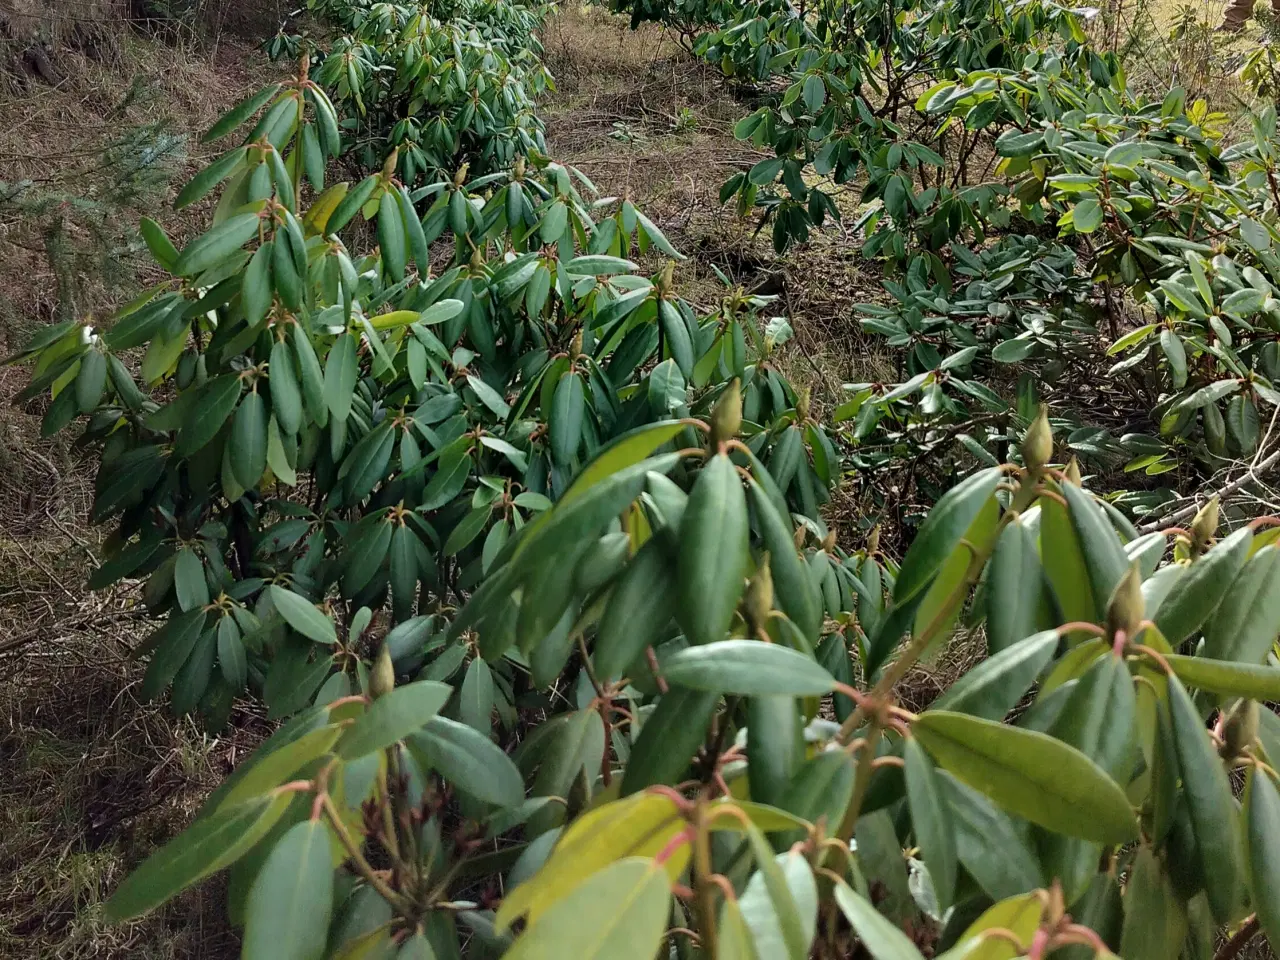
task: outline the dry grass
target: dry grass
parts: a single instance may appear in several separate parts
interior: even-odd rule
[[[146,854],[183,828],[204,796],[263,733],[266,725],[253,717],[236,717],[234,738],[221,740],[136,699],[140,668],[128,655],[150,629],[129,588],[88,596],[83,588],[103,534],[86,524],[92,493],[92,469],[60,438],[40,440],[37,404],[15,409],[11,401],[26,379],[26,371],[0,367],[0,766],[6,773],[0,785],[0,956],[55,958],[229,958],[238,954],[238,941],[225,922],[220,882],[190,892],[149,919],[113,928],[103,922],[102,905],[123,876]],[[121,22],[128,5],[119,0],[0,0],[0,176],[10,183],[30,180],[35,188],[82,197],[107,188],[97,157],[126,128],[163,120],[171,133],[186,137],[186,149],[171,171],[175,190],[213,150],[197,145],[194,136],[271,70],[251,44],[234,36],[159,30]],[[59,311],[59,290],[38,222],[7,211],[0,219],[0,355],[7,354]],[[102,311],[149,277],[143,255],[124,255],[132,276],[114,288],[95,275],[82,285],[79,311]],[[165,192],[117,211],[118,222],[100,225],[126,243],[139,216],[167,203],[172,193]],[[36,38],[56,78],[52,84],[22,54]],[[161,218],[179,238],[195,229],[195,218],[175,218],[171,212]],[[73,242],[91,225],[68,212]],[[233,22],[237,4],[221,4],[223,18]]]

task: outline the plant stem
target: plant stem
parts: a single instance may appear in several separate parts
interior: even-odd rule
[[[877,723],[873,720],[861,749],[856,771],[853,793],[837,833],[837,838],[846,846],[852,837],[871,779],[876,749],[881,736],[881,730]]]
[[[715,908],[715,882],[711,880],[712,871],[710,847],[710,833],[705,816],[705,801],[700,801],[697,811],[693,844],[693,852],[697,883],[697,896],[700,932],[702,937],[703,952],[708,960],[718,960],[718,943]]]
[[[360,851],[328,794],[323,796],[323,808],[332,828],[359,872],[381,896],[407,918],[412,916],[412,906],[407,899],[392,889],[376,873]]]

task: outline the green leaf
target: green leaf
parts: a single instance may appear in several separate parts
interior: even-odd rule
[[[241,956],[246,960],[315,960],[324,954],[334,895],[334,872],[330,849],[331,840],[328,826],[320,820],[308,820],[291,827],[273,848],[254,881],[247,902]]]
[[[761,957],[786,957],[790,960],[805,960],[815,933],[818,906],[816,885],[810,865],[798,851],[792,851],[775,856],[763,833],[753,824],[747,827],[748,838],[756,861],[757,872],[748,883],[740,902],[744,917],[751,930]]]
[[[349,414],[359,373],[356,351],[357,345],[354,337],[349,333],[343,333],[335,341],[330,350],[326,361],[324,375],[324,395],[327,406],[334,419],[341,421],[345,420]]]
[[[907,936],[868,902],[845,883],[841,882],[835,886],[834,893],[837,904],[857,934],[864,947],[874,960],[922,960],[922,955]]]
[[[268,384],[270,391],[272,413],[285,434],[291,436],[297,433],[302,423],[302,395],[294,362],[294,355],[288,341],[274,341],[270,355]]]
[[[202,561],[191,547],[184,547],[176,554],[174,570],[174,587],[180,609],[184,611],[197,610],[209,604],[209,594]]]
[[[1273,949],[1280,945],[1280,796],[1269,774],[1262,768],[1256,767],[1249,773],[1244,800],[1247,829],[1247,862],[1250,902]]]
[[[984,796],[945,771],[940,771],[939,778],[944,797],[955,815],[957,855],[962,865],[984,892],[994,900],[1048,885],[1038,857],[1030,843],[1030,827],[1025,821],[1010,816]]]
[[[505,808],[514,808],[524,801],[524,785],[519,771],[506,753],[485,735],[464,724],[438,716],[432,716],[421,731],[409,735],[408,746],[427,768],[436,770],[450,784],[481,801]]]
[[[337,640],[336,632],[331,620],[309,600],[283,587],[274,584],[269,587],[269,595],[275,608],[292,628],[304,636],[318,643],[335,644]]]
[[[1038,502],[1041,510],[1040,533],[1040,552],[1041,562],[1055,598],[1062,618],[1067,621],[1099,622],[1104,611],[1099,607],[1108,597],[1094,598],[1091,577],[1084,558],[1083,549],[1065,506],[1052,497],[1041,497]],[[1076,633],[1074,639],[1085,635]]]
[[[999,468],[989,468],[972,475],[947,491],[929,513],[902,562],[894,590],[894,602],[899,605],[904,604],[929,585],[993,493],[1003,474]]]
[[[350,728],[338,745],[338,754],[348,761],[384,748],[424,728],[452,696],[452,688],[446,684],[428,680],[421,680],[395,689],[375,700]]]
[[[559,505],[563,507],[584,495],[588,490],[608,477],[647,458],[659,447],[675,438],[686,426],[678,421],[664,421],[640,427],[623,434],[599,452],[579,474],[560,499]]]
[[[146,914],[189,886],[229,865],[245,853],[266,834],[289,805],[293,794],[285,793],[272,796],[264,796],[199,820],[173,840],[149,856],[118,888],[106,905],[106,916],[113,923]]]
[[[500,418],[505,418],[510,411],[508,406],[500,394],[482,379],[473,375],[467,374],[467,382],[478,398],[490,411]]]
[[[173,272],[180,276],[195,277],[224,260],[258,235],[260,219],[257,213],[246,213],[229,218],[193,241],[182,251],[174,265]]]
[[[1103,212],[1097,199],[1089,198],[1078,202],[1072,209],[1072,226],[1077,233],[1092,233],[1101,224],[1103,217]]]
[[[235,692],[243,690],[247,681],[247,665],[244,645],[241,638],[240,630],[232,616],[226,614],[218,621],[217,650],[219,665],[224,678]]]
[[[180,210],[204,197],[220,183],[229,177],[243,165],[248,154],[247,148],[242,146],[230,150],[201,170],[180,192],[174,203],[174,209]]]
[[[936,770],[922,747],[912,738],[907,738],[904,749],[906,791],[913,831],[932,880],[940,912],[944,914],[954,900],[958,863],[953,816],[940,787]]]
[[[1156,610],[1153,619],[1157,627],[1171,646],[1175,647],[1198,630],[1216,610],[1246,562],[1254,533],[1246,526],[1221,541],[1188,567],[1178,583],[1177,588]]]
[[[390,278],[397,282],[403,279],[408,255],[408,249],[404,222],[397,193],[394,189],[389,189],[381,195],[377,223],[377,232],[383,267]]]
[[[223,114],[201,138],[201,143],[208,143],[218,139],[232,132],[267,104],[280,91],[280,84],[276,83],[267,86],[236,104],[232,109]]]
[[[1000,533],[987,568],[985,595],[987,619],[988,650],[993,654],[998,654],[1036,632],[1044,597],[1044,573],[1041,566],[1034,531],[1019,517],[1014,517]]]
[[[1203,656],[1193,656],[1165,654],[1165,658],[1180,680],[1191,686],[1222,695],[1241,697],[1263,701],[1280,701],[1280,668],[1253,663],[1238,663],[1210,659]]]
[[[692,643],[701,644],[722,640],[726,635],[745,589],[749,560],[747,507],[741,481],[732,462],[726,454],[721,453],[714,456],[699,474],[689,498],[680,529],[680,544],[677,566],[679,619]]]
[[[1137,835],[1137,821],[1123,790],[1087,756],[1053,737],[958,713],[930,709],[913,722],[911,731],[941,766],[1006,809],[1055,832],[1103,843],[1122,843]]]
[[[240,380],[236,374],[225,374],[210,380],[200,391],[197,400],[185,417],[174,449],[175,456],[190,457],[212,441],[235,408],[240,395]]]
[[[617,679],[647,648],[657,642],[675,614],[675,569],[665,538],[655,536],[648,540],[626,567],[612,591],[600,619],[591,659],[600,679]]]
[[[1048,630],[1028,637],[988,658],[966,673],[934,702],[933,707],[995,720],[1004,718],[1022,698],[1053,658],[1060,640],[1056,630]]]
[[[822,625],[821,600],[809,574],[807,565],[800,556],[795,546],[794,533],[789,522],[789,514],[779,514],[771,497],[757,481],[748,485],[749,496],[758,529],[765,548],[768,552],[771,575],[774,583],[776,603],[812,643],[818,635]]]
[[[652,859],[628,857],[605,867],[534,919],[504,956],[504,960],[549,960],[555,956],[577,960],[653,960],[662,941],[670,908],[671,892],[666,874]]]
[[[1223,600],[1203,629],[1205,640],[1203,655],[1218,660],[1257,664],[1263,661],[1280,631],[1280,550],[1273,546],[1266,546],[1253,555],[1229,587]]]
[[[241,401],[233,420],[231,434],[228,441],[228,457],[235,479],[247,490],[255,490],[266,468],[267,452],[267,419],[265,402],[257,390],[251,390]]]
[[[253,799],[285,783],[302,768],[328,753],[343,733],[343,728],[336,725],[326,725],[307,730],[308,723],[303,723],[301,736],[278,743],[269,743],[270,749],[254,755],[236,769],[237,778],[223,782],[227,789],[221,797],[211,797],[210,801],[216,813]]]
[[[585,402],[582,378],[576,373],[571,372],[564,375],[556,386],[548,419],[553,460],[558,464],[567,465],[571,464],[581,442]]]
[[[1106,514],[1089,493],[1069,482],[1060,486],[1060,492],[1067,502],[1069,516],[1076,533],[1090,578],[1093,595],[1099,603],[1105,603],[1129,568],[1129,561],[1122,544]]]
[[[669,683],[693,689],[751,696],[785,695],[794,696],[819,696],[834,689],[835,680],[826,669],[806,655],[786,647],[754,640],[730,639],[687,648],[667,658],[663,664],[663,673]]]
[[[657,705],[645,721],[639,736],[633,744],[621,787],[621,795],[626,796],[656,784],[674,784],[681,779],[697,749],[703,742],[707,727],[719,701],[719,694],[683,688],[674,688],[662,696]]]
[[[1239,845],[1238,824],[1232,791],[1225,770],[1198,712],[1177,677],[1172,675],[1168,680],[1168,705],[1183,788],[1183,796],[1195,839],[1200,868],[1214,918],[1221,924],[1235,916],[1240,882],[1235,855]]]

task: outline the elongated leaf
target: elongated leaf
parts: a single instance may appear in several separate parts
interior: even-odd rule
[[[757,868],[740,901],[744,917],[751,930],[760,956],[805,960],[816,930],[817,908],[817,890],[810,864],[796,850],[774,856],[764,834],[752,824],[746,830]]]
[[[333,644],[338,640],[331,620],[310,601],[278,585],[271,585],[269,589],[270,598],[276,609],[290,626],[300,634],[318,643]]]
[[[961,863],[983,891],[994,900],[1042,887],[1047,883],[1037,854],[1030,844],[1028,824],[1005,813],[982,794],[941,770],[938,775],[943,795],[955,816],[957,853]]]
[[[452,687],[427,679],[396,688],[375,700],[351,727],[338,745],[338,754],[347,759],[354,759],[384,748],[411,734],[423,729],[447,702],[452,693]]]
[[[1239,846],[1238,823],[1231,788],[1221,760],[1213,746],[1199,714],[1176,675],[1168,678],[1168,706],[1183,788],[1183,796],[1195,841],[1200,866],[1213,915],[1220,924],[1235,915],[1240,885],[1236,856]]]
[[[1001,720],[1018,703],[1053,657],[1059,642],[1058,632],[1052,630],[1039,633],[1018,642],[974,667],[934,702],[934,708],[969,714],[991,720]]]
[[[1177,589],[1154,611],[1153,620],[1170,645],[1175,647],[1205,624],[1224,598],[1230,585],[1238,576],[1246,561],[1253,534],[1246,526],[1217,544],[1203,556],[1191,564],[1178,582]]]
[[[681,525],[678,561],[678,615],[691,641],[697,645],[724,639],[745,589],[749,561],[747,508],[741,481],[731,460],[724,454],[716,454],[700,473],[690,496]]]
[[[863,946],[874,960],[923,960],[920,952],[906,935],[867,901],[846,884],[842,882],[835,886],[834,891],[836,902],[862,942]]]
[[[517,807],[524,799],[524,785],[518,769],[506,754],[487,737],[468,726],[440,716],[432,716],[421,731],[410,736],[410,747],[426,766],[437,771],[452,785],[482,801],[506,808]]]
[[[639,736],[632,747],[630,759],[623,777],[621,793],[626,796],[656,784],[673,784],[679,782],[694,754],[703,741],[707,726],[719,701],[719,694],[683,688],[673,688],[659,700],[658,705],[646,720]]]
[[[930,584],[967,529],[992,495],[1002,475],[998,468],[990,468],[972,475],[946,492],[930,512],[903,560],[894,589],[895,604],[904,604]]]
[[[242,956],[246,960],[315,960],[324,954],[334,894],[334,873],[330,850],[330,833],[326,824],[318,820],[308,820],[291,827],[273,848],[254,881],[247,901]]]
[[[1044,575],[1040,562],[1034,534],[1020,518],[1014,518],[1000,534],[988,566],[985,596],[986,602],[988,647],[991,654],[997,654],[1035,633],[1044,589]]]
[[[618,678],[650,646],[656,642],[675,614],[675,571],[668,547],[663,538],[654,537],[645,543],[623,572],[612,592],[600,620],[592,656],[598,675],[602,678]]]
[[[337,338],[330,350],[326,361],[324,375],[324,395],[327,406],[334,419],[341,421],[346,419],[350,411],[356,383],[359,375],[356,353],[357,347],[355,339],[351,334],[345,333]]]
[[[557,902],[531,923],[504,956],[506,960],[541,960],[552,957],[571,957],[583,960],[653,960],[665,931],[671,895],[666,873],[651,860],[642,858],[625,858],[605,868]]]
[[[1065,483],[1059,488],[1067,502],[1070,519],[1076,533],[1088,569],[1093,595],[1101,603],[1105,603],[1130,566],[1119,538],[1106,515],[1090,494],[1071,483]]]
[[[1254,768],[1249,776],[1244,800],[1247,828],[1247,869],[1251,904],[1273,949],[1280,944],[1280,796],[1269,774],[1259,768]]]
[[[811,658],[795,650],[762,641],[733,639],[719,641],[685,649],[667,659],[663,665],[663,672],[669,683],[703,691],[732,693],[748,696],[787,695],[792,696],[817,696],[830,692],[836,683],[828,671]]]
[[[914,832],[933,883],[939,911],[944,914],[953,901],[958,864],[953,817],[939,783],[937,773],[925,752],[914,739],[907,739],[904,749],[905,773],[908,805]]]
[[[114,922],[140,916],[149,912],[182,890],[228,865],[245,853],[271,828],[292,800],[291,793],[258,798],[198,821],[147,859],[121,884],[106,905],[106,916]]]
[[[560,505],[566,505],[581,497],[591,488],[609,476],[643,461],[662,445],[673,439],[687,427],[678,421],[664,421],[637,428],[619,437],[599,452],[579,474],[560,499]]]
[[[1219,694],[1263,701],[1280,701],[1280,668],[1252,663],[1236,663],[1210,659],[1206,657],[1166,654],[1165,658],[1179,678],[1188,685]]]
[[[607,866],[628,857],[640,856],[649,851],[656,854],[669,838],[685,828],[678,811],[670,797],[654,793],[644,793],[598,806],[586,812],[567,827],[541,870],[530,879],[520,884],[505,897],[495,919],[497,929],[504,932],[518,918],[527,914],[531,923],[559,900]]]
[[[1204,628],[1205,641],[1204,656],[1218,660],[1237,661],[1248,664],[1257,664],[1263,661],[1280,631],[1280,549],[1268,545],[1252,556],[1229,588],[1226,596]]]
[[[180,276],[196,276],[221,262],[258,234],[260,220],[256,213],[245,213],[233,217],[219,224],[193,241],[182,251],[174,265],[174,273]]]
[[[1051,736],[953,712],[930,710],[912,723],[912,732],[943,767],[1008,810],[1053,831],[1102,843],[1120,843],[1136,836],[1137,820],[1121,788],[1085,755]]]
[[[209,381],[200,391],[197,401],[185,417],[174,451],[179,457],[188,457],[205,447],[215,437],[235,408],[240,395],[240,378],[233,374],[225,374]]]

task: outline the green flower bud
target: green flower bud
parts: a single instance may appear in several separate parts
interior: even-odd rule
[[[1190,528],[1191,536],[1190,552],[1193,558],[1197,557],[1208,549],[1218,528],[1220,515],[1220,500],[1216,494],[1197,512]]]
[[[737,436],[740,430],[742,421],[742,398],[739,381],[735,378],[720,396],[712,411],[710,418],[711,433],[710,438],[711,443],[710,448],[713,453],[719,450],[720,445]]]
[[[1136,560],[1117,584],[1108,602],[1106,613],[1106,625],[1109,637],[1122,629],[1129,640],[1134,639],[1139,623],[1143,620],[1145,613],[1145,602],[1141,590],[1141,575]]]
[[[1025,434],[1020,448],[1024,464],[1029,471],[1036,472],[1042,470],[1049,462],[1053,453],[1052,431],[1047,416],[1047,405],[1041,404],[1037,418],[1032,423]]]
[[[764,630],[773,607],[774,595],[774,588],[771,571],[769,554],[765,552],[761,557],[755,575],[749,580],[743,603],[746,619],[753,630]]]
[[[1222,728],[1223,744],[1221,750],[1222,756],[1227,759],[1234,759],[1243,755],[1246,749],[1252,745],[1257,737],[1259,726],[1259,705],[1255,700],[1240,699],[1231,708],[1225,716]]]
[[[382,645],[370,675],[369,685],[371,698],[375,700],[393,690],[395,685],[395,673],[388,647],[384,641]]]

